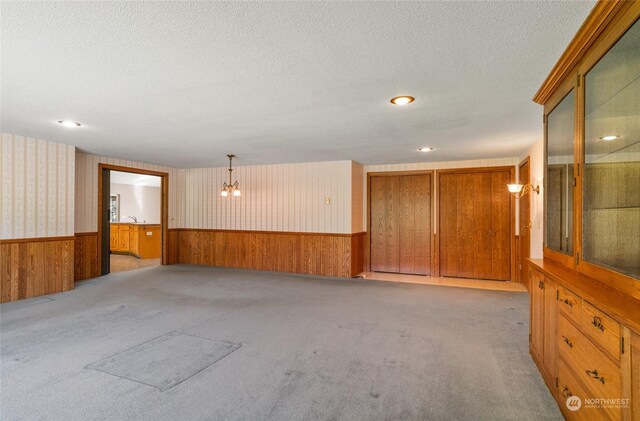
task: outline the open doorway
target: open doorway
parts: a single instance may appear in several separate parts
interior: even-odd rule
[[[167,174],[152,171],[101,164],[99,170],[99,209],[100,213],[99,226],[99,254],[101,275],[113,272],[120,272],[165,264],[167,207]]]

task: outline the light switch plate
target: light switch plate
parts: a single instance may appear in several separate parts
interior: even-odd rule
[[[154,234],[151,232],[146,232],[147,237],[148,236],[152,236]]]

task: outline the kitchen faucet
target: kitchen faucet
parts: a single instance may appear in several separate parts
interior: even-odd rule
[[[128,218],[130,218],[135,222],[133,223],[137,223],[137,218],[134,216],[128,216]]]

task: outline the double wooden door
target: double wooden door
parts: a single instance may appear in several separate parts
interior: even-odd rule
[[[509,280],[511,276],[511,195],[506,188],[513,178],[513,169],[507,168],[444,172],[439,173],[438,193],[439,201],[439,263],[441,276],[499,280]]]
[[[431,173],[410,175],[389,175],[371,176],[370,185],[371,271],[427,275],[431,273]]]

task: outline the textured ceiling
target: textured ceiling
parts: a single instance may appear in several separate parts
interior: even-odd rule
[[[5,132],[72,144],[91,153],[179,167],[225,166],[227,153],[237,154],[236,165],[352,159],[367,164],[474,159],[517,156],[542,136],[542,109],[530,100],[587,15],[595,2],[543,2],[174,2],[2,2],[1,123]],[[414,95],[417,101],[406,107],[391,106],[389,98],[403,94]],[[81,129],[69,129],[54,123],[63,118],[84,123]],[[415,151],[420,145],[437,148],[427,155]]]

